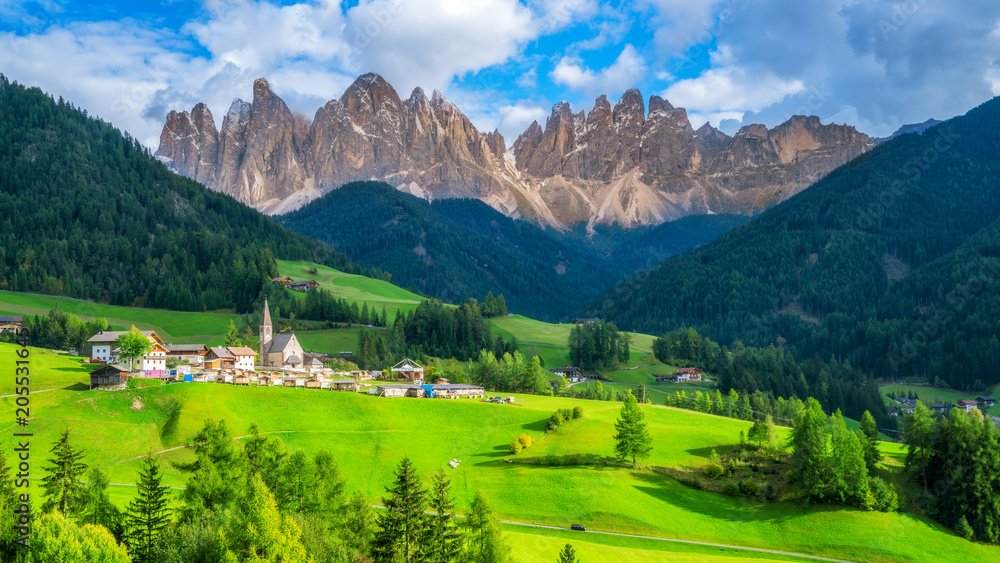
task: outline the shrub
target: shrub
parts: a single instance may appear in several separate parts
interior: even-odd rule
[[[754,496],[758,495],[760,491],[758,485],[753,479],[747,478],[739,483],[739,491],[748,496]]]
[[[564,421],[570,421],[573,417],[573,410],[568,408],[566,409],[559,409],[558,411]]]
[[[704,472],[707,477],[711,479],[717,479],[723,475],[725,471],[722,466],[714,463],[710,463],[704,468]]]
[[[696,489],[702,489],[702,484],[697,478],[689,476],[682,478],[680,482],[684,485]]]
[[[876,510],[884,512],[896,511],[898,508],[898,495],[893,486],[892,486],[879,477],[872,477],[869,481],[870,494],[873,498],[873,502],[871,502],[871,507]]]
[[[551,416],[548,425],[548,429],[550,430],[556,427],[564,422],[564,419],[560,411],[554,411]]]
[[[962,537],[967,540],[971,540],[974,535],[974,530],[970,525],[965,515],[962,515],[956,524],[955,529],[956,533]]]
[[[723,489],[723,493],[727,495],[734,496],[738,496],[740,493],[740,489],[738,485],[733,481],[729,481],[724,484]]]
[[[577,406],[573,408],[572,414],[572,418],[574,419],[578,419],[583,417],[583,409],[579,406]]]
[[[523,447],[519,440],[515,439],[510,446],[510,450],[512,454],[518,454],[522,451]]]
[[[521,434],[516,440],[521,444],[523,448],[527,448],[531,446],[533,442],[532,438],[526,434]]]
[[[777,490],[773,483],[769,483],[764,487],[763,492],[764,498],[769,502],[774,502],[777,498]]]

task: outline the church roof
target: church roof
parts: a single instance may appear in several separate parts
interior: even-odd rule
[[[288,334],[278,334],[273,339],[270,348],[270,352],[277,352],[286,350],[294,338],[293,332]]]
[[[262,321],[262,326],[270,326],[272,323],[269,311],[268,303],[266,297],[264,302]]]

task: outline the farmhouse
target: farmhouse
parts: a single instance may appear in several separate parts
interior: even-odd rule
[[[0,332],[8,331],[17,331],[22,325],[23,321],[23,317],[19,316],[12,316],[0,315]]]
[[[417,384],[422,383],[424,376],[423,367],[408,358],[401,361],[391,368],[394,379],[401,379],[410,380]]]
[[[319,288],[319,283],[313,280],[305,280],[299,281],[292,282],[287,286],[294,291],[307,292],[311,290]]]
[[[981,396],[977,398],[977,403],[987,408],[993,407],[997,404],[997,400],[995,398],[986,396]]]
[[[674,372],[670,377],[672,378],[676,377],[676,382],[697,382],[702,381],[702,373],[699,369],[690,367],[681,368]]]
[[[186,360],[192,365],[200,365],[204,363],[204,359],[208,352],[208,348],[203,344],[175,344],[170,345],[166,345],[168,352],[168,357],[174,357],[181,361]]]
[[[579,381],[582,375],[580,369],[575,367],[561,367],[557,368],[554,368],[549,371],[558,376],[563,377],[572,382]]]
[[[127,331],[100,331],[87,341],[91,346],[91,358],[106,363],[113,363],[118,361],[116,343],[118,338],[122,335],[127,333]],[[142,331],[142,334],[149,339],[151,343],[163,345],[164,341],[153,331]]]
[[[136,366],[136,370],[146,377],[164,377],[166,370],[166,359],[168,352],[167,348],[163,344],[154,342],[146,355],[140,358]]]
[[[972,410],[973,408],[977,408],[978,403],[974,400],[960,400],[958,403],[958,408],[963,409],[968,412]]]
[[[112,390],[125,388],[127,382],[128,372],[128,368],[115,364],[103,365],[90,373],[90,390],[98,389]]]
[[[271,282],[283,286],[287,286],[294,281],[289,277],[277,277],[271,279]]]
[[[227,348],[223,347],[212,347],[205,359],[205,368],[234,369],[236,360],[236,356]]]
[[[227,349],[234,357],[234,368],[238,370],[250,371],[251,372],[255,371],[255,366],[257,354],[252,348],[246,347],[230,347]]]

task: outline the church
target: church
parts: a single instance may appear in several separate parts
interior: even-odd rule
[[[260,361],[265,367],[302,369],[304,361],[304,352],[294,333],[273,335],[273,329],[267,300],[265,299],[263,310],[262,320],[259,331]]]

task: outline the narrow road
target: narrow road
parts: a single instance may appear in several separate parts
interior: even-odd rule
[[[629,534],[594,530],[587,530],[577,532],[582,534],[586,533],[639,539],[643,539],[712,547],[780,555],[799,558],[837,563],[855,563],[851,561],[784,551],[741,546],[681,539]],[[501,520],[502,524],[525,527],[567,531],[567,527],[561,527],[520,522],[515,521]],[[386,509],[381,505],[368,505],[373,508]],[[453,514],[457,518],[468,518],[464,515]],[[437,514],[432,511],[423,511],[427,514]]]

